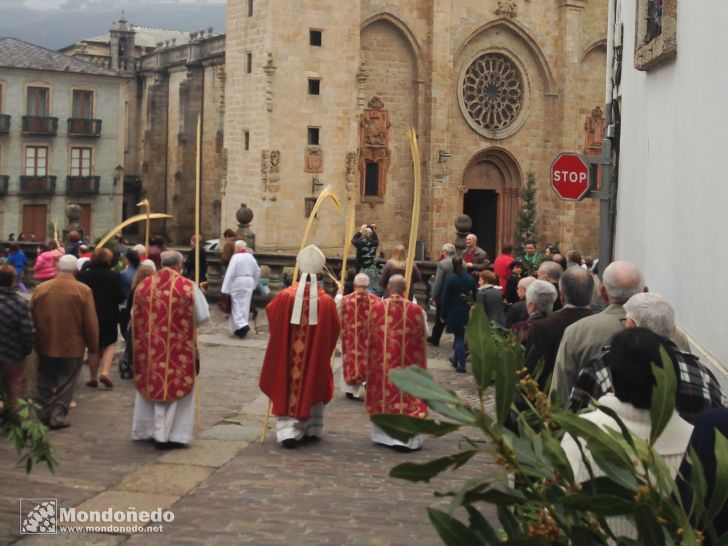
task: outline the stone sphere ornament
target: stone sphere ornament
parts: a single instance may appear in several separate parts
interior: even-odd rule
[[[252,210],[243,202],[240,207],[236,213],[236,217],[237,221],[240,226],[244,226],[249,224],[252,222],[254,215]]]

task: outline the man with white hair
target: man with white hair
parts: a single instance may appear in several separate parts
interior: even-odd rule
[[[90,354],[98,352],[99,336],[98,321],[91,289],[75,279],[77,268],[77,258],[72,255],[63,255],[57,263],[58,276],[37,286],[30,303],[30,309],[36,328],[35,349],[39,356],[38,377],[38,402],[41,407],[39,418],[52,429],[59,429],[71,426],[67,416],[76,381],[81,369],[84,352],[87,348]]]
[[[598,355],[603,346],[609,343],[613,336],[623,329],[622,320],[625,316],[624,304],[634,295],[646,290],[643,276],[637,266],[627,261],[615,261],[607,266],[604,272],[602,285],[600,289],[603,298],[608,305],[602,312],[583,319],[568,327],[562,338],[556,359],[551,389],[557,393],[563,402],[567,404],[578,373],[591,359]]]
[[[456,252],[455,246],[451,243],[447,243],[442,246],[440,261],[438,261],[434,284],[431,293],[431,298],[436,306],[436,311],[435,320],[431,336],[427,338],[427,342],[434,346],[439,346],[439,342],[445,326],[441,320],[441,316],[442,305],[441,298],[446,279],[449,273],[453,272],[452,260]]]
[[[132,434],[134,440],[154,440],[157,449],[163,450],[186,446],[191,441],[194,427],[196,377],[199,372],[199,357],[196,345],[196,328],[209,320],[209,309],[203,293],[194,282],[182,276],[183,257],[178,251],[162,251],[160,255],[161,270],[153,276],[145,278],[136,288],[132,313],[132,327],[134,380],[137,391],[134,407]]]
[[[505,324],[506,328],[510,328],[519,322],[526,321],[529,317],[530,313],[527,309],[526,294],[529,287],[536,279],[535,277],[529,276],[520,279],[517,285],[517,293],[519,300],[508,307],[506,314]],[[554,301],[558,295],[556,289],[553,289]]]
[[[531,324],[535,321],[544,319],[552,313],[553,309],[554,303],[558,297],[558,293],[552,284],[546,281],[537,280],[530,276],[531,281],[528,285],[525,295],[524,303],[527,310],[527,319],[512,325],[511,330],[522,343],[526,343]]]
[[[348,399],[361,400],[363,396],[369,348],[369,323],[371,307],[381,299],[368,291],[370,280],[366,273],[358,273],[354,279],[354,292],[344,297],[340,303],[340,315],[342,331],[342,371],[343,375],[342,390]]]
[[[477,236],[473,233],[469,233],[465,239],[465,247],[461,255],[464,267],[466,268],[467,272],[475,276],[481,271],[487,269],[490,264],[488,260],[488,253],[477,245]]]
[[[560,278],[564,271],[564,270],[560,264],[554,261],[545,261],[540,264],[536,274],[538,279],[552,283],[558,294],[560,288],[559,285]],[[562,308],[562,304],[560,298],[557,298],[553,310],[557,311]]]
[[[643,327],[662,337],[675,356],[677,365],[676,374],[678,381],[676,408],[681,417],[692,423],[698,414],[705,409],[725,407],[727,401],[716,378],[710,370],[699,361],[698,357],[683,349],[686,340],[676,335],[675,316],[673,307],[660,295],[653,293],[638,293],[630,298],[624,305],[625,313],[625,328]],[[607,363],[610,350],[607,346],[579,372],[569,400],[569,408],[576,412],[588,406],[591,399],[598,400],[601,396],[614,391],[611,372]]]
[[[405,415],[417,418],[425,418],[427,414],[427,406],[423,400],[403,392],[390,381],[390,373],[393,369],[411,366],[427,367],[427,359],[425,341],[427,326],[424,310],[416,304],[411,302],[405,297],[406,283],[404,276],[395,275],[390,278],[388,285],[390,296],[374,305],[371,310],[367,375],[367,387],[366,408],[370,416],[381,414]],[[402,442],[390,436],[377,425],[372,424],[372,442],[400,449],[413,450],[421,448],[423,441],[421,434],[414,436],[407,442]]]
[[[228,265],[221,290],[224,294],[229,294],[231,302],[231,312],[229,318],[229,326],[231,333],[241,338],[245,337],[249,331],[248,321],[253,293],[260,278],[260,269],[253,255],[247,251],[247,246],[245,240],[236,240],[234,244],[234,253]]]
[[[339,337],[340,327],[335,301],[319,285],[317,277],[323,270],[326,264],[326,258],[317,246],[309,245],[297,255],[297,264],[301,274],[300,280],[282,291],[265,307],[269,322],[270,335],[259,382],[260,390],[267,395],[272,404],[272,414],[277,417],[276,428],[277,441],[287,449],[295,448],[300,441],[319,439],[323,436],[323,406],[332,399],[334,386],[331,360]]]

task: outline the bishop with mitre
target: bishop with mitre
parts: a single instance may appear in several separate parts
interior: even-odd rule
[[[209,308],[204,295],[196,284],[182,276],[183,257],[178,251],[163,251],[160,256],[162,268],[158,273],[143,280],[136,289],[131,315],[134,370],[134,378],[137,391],[134,408],[132,436],[135,440],[153,439],[158,450],[187,445],[191,441],[195,419],[195,389],[197,366],[196,328],[209,320]]]
[[[388,282],[389,297],[374,304],[371,310],[369,329],[369,354],[367,370],[367,380],[366,407],[370,416],[380,414],[407,415],[418,418],[425,418],[427,414],[427,406],[422,400],[401,391],[389,379],[390,370],[416,365],[426,369],[427,365],[425,341],[427,334],[426,316],[424,310],[418,305],[409,301],[405,296],[406,282],[402,275],[393,275]],[[373,442],[401,449],[416,450],[422,446],[423,440],[421,435],[414,436],[406,443],[399,441],[385,433],[381,428],[373,424],[371,437]]]
[[[335,301],[318,285],[317,276],[324,270],[326,258],[316,245],[309,245],[300,252],[297,258],[297,264],[301,274],[300,280],[282,291],[266,306],[270,335],[258,386],[272,401],[272,414],[277,417],[276,430],[277,441],[287,448],[295,448],[300,441],[321,438],[323,434],[323,406],[332,399],[334,387],[331,359],[339,337],[340,327]]]

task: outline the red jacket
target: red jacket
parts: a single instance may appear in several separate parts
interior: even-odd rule
[[[498,277],[502,293],[505,294],[505,289],[510,272],[509,267],[514,260],[512,256],[508,254],[501,254],[495,259],[494,266],[494,272]]]

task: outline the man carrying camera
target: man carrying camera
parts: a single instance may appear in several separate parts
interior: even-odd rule
[[[376,231],[376,224],[365,224],[360,227],[360,231],[353,236],[352,243],[357,248],[356,259],[356,263],[357,273],[365,273],[370,279],[370,286],[375,286],[377,279],[377,251],[379,244],[378,237]]]

